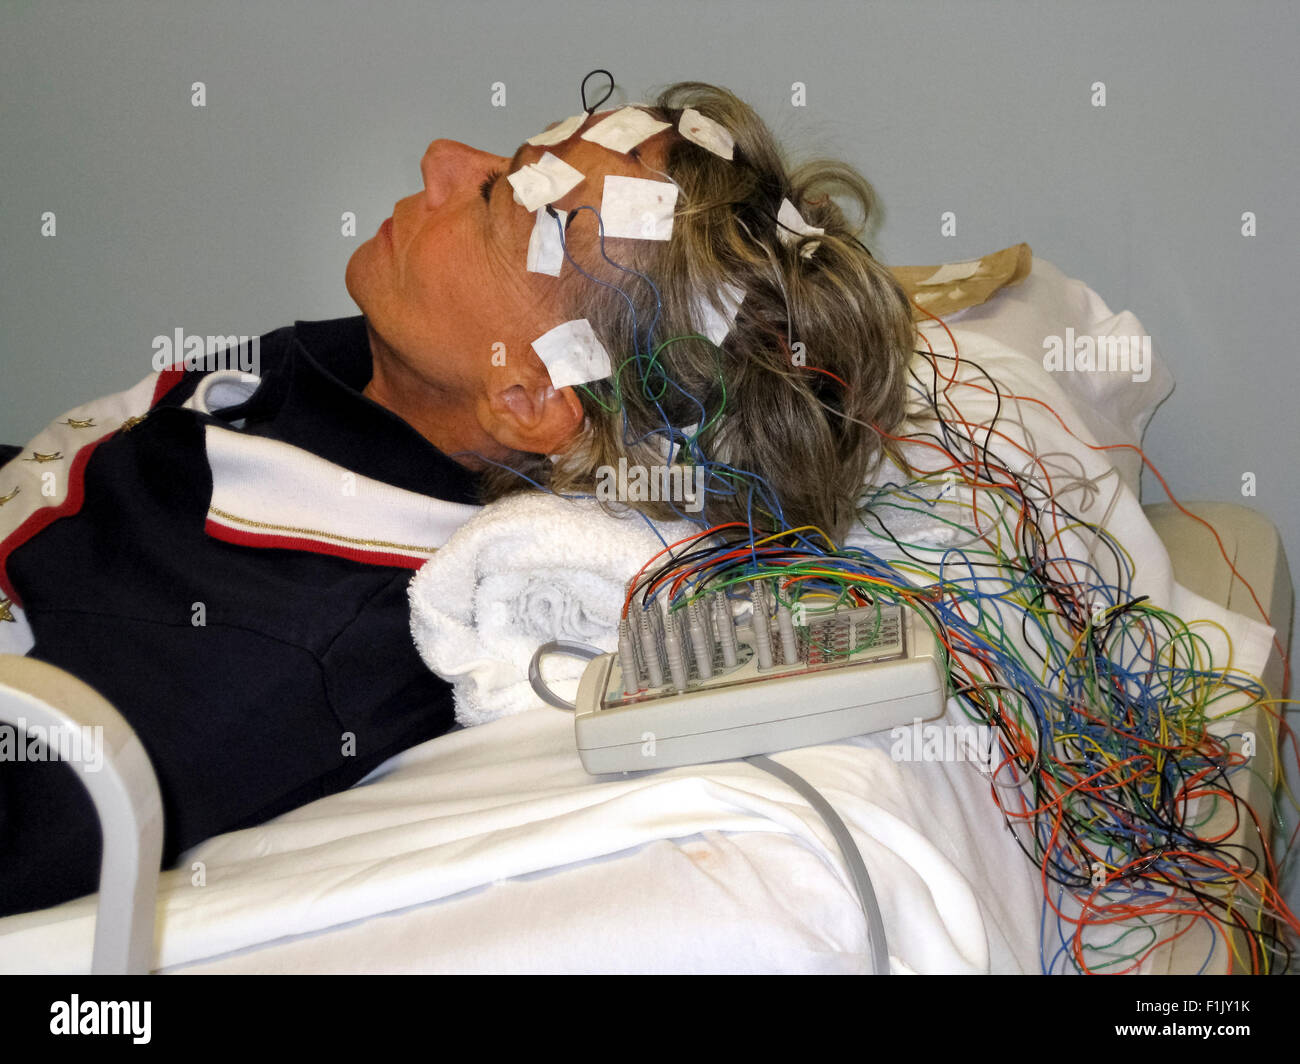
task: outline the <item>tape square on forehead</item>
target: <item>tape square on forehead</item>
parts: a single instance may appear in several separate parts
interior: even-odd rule
[[[730,133],[718,123],[691,108],[685,108],[682,113],[678,126],[678,130],[684,138],[727,160],[732,160],[734,155],[734,139]]]
[[[527,164],[506,177],[514,191],[514,200],[532,212],[562,197],[583,181],[584,175],[551,153],[546,151],[538,162]]]
[[[530,236],[526,259],[527,271],[546,274],[555,277],[559,277],[564,260],[564,242],[563,231],[568,212],[553,208],[558,219],[551,217],[544,206],[536,210],[536,219]]]
[[[535,135],[527,139],[526,143],[535,146],[554,146],[568,139],[576,130],[580,128],[587,117],[585,113],[567,118],[551,128]]]
[[[616,152],[625,153],[651,136],[670,127],[670,123],[659,121],[646,112],[633,107],[623,107],[581,134],[581,139],[594,142]]]
[[[609,355],[595,334],[587,319],[583,318],[562,323],[533,341],[531,345],[546,367],[553,386],[557,389],[607,378],[613,373]]]
[[[669,182],[613,175],[605,175],[600,213],[605,236],[666,241],[671,238],[675,204],[679,190],[677,185]]]

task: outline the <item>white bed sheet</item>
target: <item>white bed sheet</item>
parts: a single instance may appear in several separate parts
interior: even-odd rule
[[[589,778],[576,757],[569,714],[544,708],[454,732],[399,755],[362,786],[308,805],[263,826],[219,837],[191,851],[184,866],[161,877],[157,969],[207,972],[548,971],[850,972],[866,970],[866,927],[833,842],[817,814],[783,783],[742,762],[619,777]],[[776,755],[827,795],[855,835],[880,898],[894,970],[926,973],[1036,970],[1038,889],[1035,875],[1000,822],[984,779],[972,764],[895,763],[885,734]],[[91,898],[0,921],[0,971],[89,971],[94,912]],[[203,861],[207,885],[192,886],[189,861]]]

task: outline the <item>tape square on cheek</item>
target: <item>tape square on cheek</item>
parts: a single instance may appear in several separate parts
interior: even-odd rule
[[[547,213],[546,207],[537,209],[535,223],[529,239],[526,262],[527,271],[546,274],[555,277],[559,277],[564,260],[563,228],[568,212],[554,208],[558,221]]]
[[[675,204],[679,189],[674,183],[613,175],[605,175],[600,213],[605,236],[666,241],[671,238]]]
[[[562,197],[583,181],[584,175],[551,153],[546,151],[537,163],[529,163],[506,177],[512,187],[514,200],[532,212]]]
[[[527,139],[526,143],[535,146],[554,146],[568,139],[583,123],[587,117],[585,113],[567,118],[550,129],[546,130]]]
[[[531,345],[546,367],[553,386],[558,389],[610,377],[612,370],[609,355],[595,334],[588,320],[584,318],[562,323],[533,341]]]
[[[582,139],[594,142],[616,152],[625,153],[659,131],[669,128],[671,124],[657,120],[644,111],[628,106],[620,109],[580,135]]]

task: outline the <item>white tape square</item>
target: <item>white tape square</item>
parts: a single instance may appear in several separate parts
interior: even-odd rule
[[[581,139],[591,141],[617,152],[625,153],[651,136],[670,127],[670,123],[659,121],[646,112],[627,105],[614,113],[581,134]]]
[[[514,200],[531,212],[562,197],[583,181],[584,175],[551,153],[546,151],[538,162],[527,164],[506,177],[514,191]]]
[[[586,113],[568,117],[553,127],[527,139],[526,143],[536,146],[554,146],[568,139],[583,123],[587,118]]]
[[[665,241],[671,238],[674,210],[679,188],[670,182],[611,175],[605,175],[600,212],[605,236]]]
[[[716,345],[720,345],[732,329],[740,306],[744,298],[744,290],[730,284],[723,284],[718,291],[719,299],[724,307],[724,312],[719,312],[708,300],[701,297],[696,300],[693,319],[699,330]]]
[[[686,449],[686,440],[678,439],[670,439],[671,432],[667,430],[660,430],[653,438],[654,445],[666,464],[670,465],[677,461]],[[689,439],[698,431],[699,425],[698,422],[682,427],[674,431]]]
[[[533,341],[531,345],[547,368],[553,387],[562,388],[605,378],[611,376],[612,368],[608,354],[596,336],[588,320],[584,318],[562,323]]]
[[[732,160],[734,153],[734,140],[731,134],[718,123],[691,108],[685,108],[682,114],[677,128],[684,138],[725,159]]]
[[[546,274],[555,277],[559,277],[564,260],[563,229],[568,212],[554,208],[558,221],[550,216],[544,206],[536,211],[535,223],[530,236],[526,260],[527,271]]]
[[[783,199],[776,217],[781,224],[777,229],[778,236],[782,243],[788,246],[798,243],[799,237],[795,234],[811,235],[824,235],[825,229],[809,226],[788,199]],[[809,258],[821,243],[814,240],[801,251],[802,258]],[[787,230],[795,230],[794,234]]]

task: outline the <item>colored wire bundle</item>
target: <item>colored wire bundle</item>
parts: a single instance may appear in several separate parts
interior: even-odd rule
[[[601,389],[584,388],[611,415],[633,387],[658,410],[663,426],[635,437],[623,413],[624,445],[637,448],[656,436],[667,459],[704,469],[706,494],[745,496],[750,519],[715,525],[694,517],[701,531],[660,551],[629,584],[623,615],[662,606],[673,612],[756,580],[769,581],[777,603],[791,609],[893,603],[918,612],[946,652],[951,693],[968,719],[994,730],[997,751],[989,792],[1041,881],[1043,972],[1127,973],[1198,926],[1208,928],[1206,961],[1215,942],[1227,942],[1232,969],[1266,973],[1287,970],[1300,923],[1278,894],[1278,870],[1262,827],[1233,784],[1254,768],[1247,735],[1231,723],[1259,707],[1285,738],[1290,730],[1259,680],[1233,667],[1228,633],[1207,621],[1186,622],[1134,591],[1134,561],[1107,527],[1121,490],[1113,467],[1088,476],[1082,451],[1112,449],[1080,441],[1078,452],[1045,453],[1034,444],[1033,418],[1048,415],[1068,431],[1059,415],[1039,399],[1007,393],[987,371],[957,353],[918,352],[911,369],[912,431],[890,438],[906,449],[908,468],[871,486],[861,499],[861,535],[838,545],[819,527],[787,527],[779,499],[762,477],[704,454],[702,433],[726,413],[726,385],[719,361],[719,405],[708,410],[669,374],[663,352],[675,342],[710,342],[697,334],[654,341],[662,303],[649,277],[609,260],[600,228],[600,256],[654,292],[656,313],[644,324],[624,290],[637,344]],[[697,413],[690,428],[675,424],[661,401],[673,394]],[[1232,837],[1243,822],[1265,858]],[[1109,491],[1109,504],[1095,521],[1085,517]],[[756,512],[780,531],[756,533]],[[967,416],[967,409],[992,406],[990,416]]]

